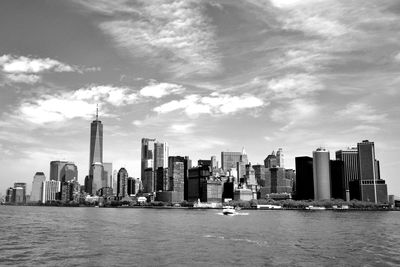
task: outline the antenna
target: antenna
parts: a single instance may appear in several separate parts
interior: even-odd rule
[[[98,104],[96,104],[96,121],[98,121]]]

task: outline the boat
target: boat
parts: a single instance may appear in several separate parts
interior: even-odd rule
[[[225,206],[223,209],[222,213],[225,215],[237,215],[238,213],[234,207],[232,206]]]
[[[307,210],[326,210],[326,208],[324,207],[314,206],[310,205],[310,206],[304,208]]]
[[[348,210],[349,208],[349,206],[347,205],[333,205],[332,208],[334,210]]]

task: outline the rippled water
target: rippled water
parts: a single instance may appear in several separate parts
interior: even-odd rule
[[[244,211],[249,215],[237,216],[223,216],[216,210],[192,210],[77,208],[47,207],[22,207],[0,206],[0,265],[27,266],[201,266],[209,265],[218,266],[240,265],[245,266],[400,266],[400,212],[344,212],[322,211],[309,212],[303,211]]]

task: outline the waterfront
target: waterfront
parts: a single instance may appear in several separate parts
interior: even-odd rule
[[[218,216],[218,210],[158,209],[121,209],[0,206],[0,224],[2,228],[0,239],[0,265],[35,266],[147,266],[188,265],[201,266],[205,265],[224,266],[235,265],[272,266],[400,266],[400,233],[400,213],[387,211],[341,212],[326,211],[318,212],[294,211],[260,211],[246,210],[247,216]]]

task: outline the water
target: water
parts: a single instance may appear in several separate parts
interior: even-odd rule
[[[192,210],[77,208],[49,207],[22,207],[0,206],[0,265],[25,266],[199,266],[357,266],[400,266],[400,212],[388,212],[278,211],[240,211],[249,215],[240,216],[221,216],[218,210]]]

